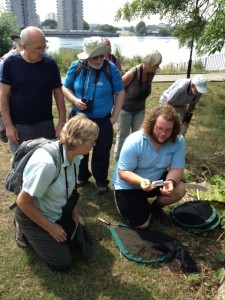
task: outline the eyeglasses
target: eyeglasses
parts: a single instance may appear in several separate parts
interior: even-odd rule
[[[165,134],[171,134],[173,130],[173,128],[169,129],[164,129],[155,125],[155,127],[156,131],[160,134],[164,133]]]
[[[105,57],[105,55],[103,54],[101,55],[92,57],[92,59],[97,60],[99,57],[101,59]]]
[[[48,46],[40,47],[32,47],[31,45],[27,45],[32,48],[33,51],[39,52],[40,51],[44,51],[45,52],[48,48]]]

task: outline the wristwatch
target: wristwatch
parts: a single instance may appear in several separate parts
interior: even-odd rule
[[[172,181],[173,185],[174,189],[175,188],[177,184],[175,180],[171,179],[167,179],[167,181]]]

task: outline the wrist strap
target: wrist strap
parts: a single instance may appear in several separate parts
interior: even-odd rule
[[[173,185],[174,189],[175,188],[177,184],[175,180],[171,179],[165,179],[168,181],[172,181]]]

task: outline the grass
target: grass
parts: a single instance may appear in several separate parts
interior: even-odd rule
[[[80,50],[76,49],[68,49],[60,48],[59,51],[55,52],[49,52],[49,53],[56,61],[60,69],[62,75],[66,74],[67,71],[72,61],[77,60],[77,56],[80,52]],[[136,55],[131,58],[128,58],[123,55],[122,54],[119,48],[117,48],[115,52],[115,56],[116,54],[120,59],[121,64],[123,67],[123,71],[125,72],[132,68],[132,67],[141,63],[142,63],[143,57],[139,55]],[[187,66],[185,64],[176,64],[170,63],[170,64],[162,66],[159,70],[158,74],[177,74],[186,73]],[[192,73],[205,73],[207,72],[204,67],[200,60],[196,62],[193,62],[192,67]]]
[[[62,274],[50,270],[40,261],[32,251],[18,248],[14,241],[13,214],[8,208],[15,200],[15,196],[5,190],[4,184],[6,175],[8,171],[11,154],[6,144],[0,143],[0,167],[1,171],[0,180],[0,285],[0,299],[9,300],[16,299],[75,300],[111,300],[115,299],[122,300],[160,300],[164,299],[171,300],[215,299],[219,281],[214,275],[225,265],[218,258],[219,253],[225,253],[225,234],[221,228],[200,236],[194,236],[174,226],[167,228],[156,223],[152,226],[177,238],[186,246],[199,267],[199,274],[187,274],[182,271],[177,260],[157,266],[143,265],[129,261],[122,256],[116,246],[107,228],[98,222],[98,216],[115,224],[123,222],[115,208],[112,191],[107,196],[101,197],[96,196],[94,180],[88,186],[78,189],[81,195],[78,207],[80,214],[83,215],[94,239],[93,251],[90,261],[86,262],[82,261],[78,252],[74,257],[73,267],[70,272]],[[224,83],[208,83],[209,92],[203,96],[200,103],[197,107],[190,127],[186,137],[187,143],[187,150],[186,177],[187,181],[209,182],[211,177],[218,176],[224,180],[225,162],[224,158],[225,140],[225,128],[224,115],[225,111],[224,94]],[[153,83],[152,94],[148,99],[147,108],[158,105],[159,95],[171,84],[167,83]],[[214,203],[220,211],[224,211],[225,203]],[[111,161],[109,178],[111,178],[113,167],[113,161]],[[190,191],[195,197],[196,191]],[[111,158],[113,157],[113,148]]]

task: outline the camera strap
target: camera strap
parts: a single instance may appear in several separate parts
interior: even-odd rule
[[[66,191],[67,201],[69,198],[68,193],[69,183],[68,185],[67,171],[67,167],[64,167],[65,177],[66,187]],[[60,151],[62,159],[63,164],[64,162],[63,152],[63,148],[62,144],[59,144]],[[74,163],[74,167],[75,181],[75,186],[74,188],[76,192],[77,190],[76,175],[76,167]]]
[[[82,85],[82,99],[86,98],[84,94],[84,89],[85,91],[84,87],[85,81],[87,77],[87,73],[89,68],[88,67],[88,63],[87,58],[85,61],[84,59],[83,66]],[[93,101],[94,99],[96,90],[96,86],[99,80],[101,69],[99,70],[93,69],[94,71],[95,76],[94,79],[94,90],[92,98]]]

